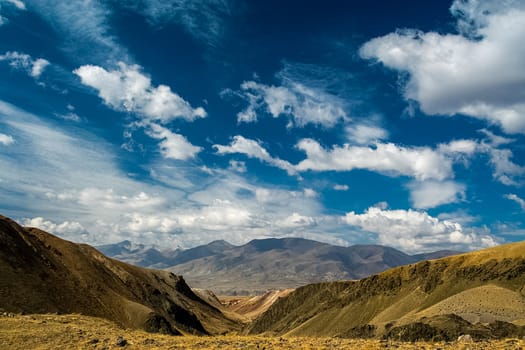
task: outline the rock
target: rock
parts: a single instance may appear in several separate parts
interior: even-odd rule
[[[471,335],[467,334],[463,335],[460,335],[457,340],[458,342],[465,343],[469,343],[473,342]]]
[[[117,338],[116,345],[122,347],[126,346],[128,344],[127,340],[122,337],[123,336],[118,336]]]

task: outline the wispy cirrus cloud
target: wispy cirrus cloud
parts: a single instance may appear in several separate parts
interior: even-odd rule
[[[119,4],[139,13],[147,18],[150,24],[157,27],[161,27],[169,23],[173,23],[181,25],[188,33],[198,40],[212,47],[219,47],[227,31],[228,20],[234,12],[236,7],[234,0],[207,0],[203,1],[183,0],[129,0]]]
[[[112,63],[117,61],[132,62],[127,49],[120,43],[109,22],[112,10],[107,3],[97,0],[90,1],[76,0],[67,1],[35,0],[27,4],[28,9],[34,11],[48,23],[62,39],[60,49],[67,54],[71,61],[83,64],[96,62],[100,64]]]
[[[224,91],[223,95],[233,94],[247,101],[248,106],[237,114],[238,123],[256,122],[262,116],[269,115],[275,118],[284,117],[289,119],[288,127],[303,127],[309,124],[330,128],[341,122],[349,121],[348,109],[351,102],[347,80],[351,79],[347,73],[338,71],[332,68],[313,65],[284,63],[284,68],[275,75],[279,85],[270,85],[261,83],[254,80],[242,82],[239,91],[228,90]]]
[[[504,197],[510,200],[515,202],[521,207],[522,211],[525,211],[525,200],[521,198],[515,194],[506,194]]]

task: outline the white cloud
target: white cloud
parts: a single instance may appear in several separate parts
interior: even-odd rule
[[[525,211],[525,200],[519,197],[515,194],[506,194],[505,197],[506,198],[515,202],[520,206],[523,211]]]
[[[345,184],[335,184],[333,187],[334,190],[339,191],[347,191],[349,190],[349,186]]]
[[[15,209],[5,208],[2,214],[17,218],[29,218],[42,217],[41,222],[48,222],[52,224],[34,224],[70,240],[92,244],[102,244],[127,239],[138,243],[189,247],[219,239],[223,239],[240,244],[256,238],[267,237],[300,236],[341,243],[341,239],[335,236],[338,226],[335,220],[325,220],[316,227],[294,227],[282,228],[274,225],[295,213],[317,219],[322,210],[317,194],[311,189],[292,191],[280,188],[256,186],[234,172],[218,169],[208,169],[207,173],[197,167],[177,166],[158,159],[140,165],[152,173],[150,181],[141,181],[132,175],[124,173],[115,154],[118,150],[85,131],[64,124],[58,127],[4,102],[0,102],[1,123],[7,125],[18,146],[5,148],[0,154],[0,197]],[[89,231],[72,230],[70,225],[60,225],[65,222],[77,222]]]
[[[412,210],[386,210],[373,206],[360,215],[350,211],[342,220],[350,225],[359,227],[364,230],[377,234],[379,243],[398,248],[404,251],[412,253],[446,248],[465,249],[469,250],[497,245],[497,241],[494,237],[485,233],[478,233],[473,230],[466,230],[459,223],[435,218],[426,213]]]
[[[353,146],[346,144],[342,146],[334,146],[329,150],[324,149],[317,141],[310,139],[303,139],[298,143],[297,147],[306,153],[307,158],[295,166],[298,171],[312,170],[317,171],[350,171],[354,169],[365,169],[393,176],[409,176],[421,180],[433,179],[442,180],[452,176],[452,164],[450,160],[440,153],[427,147],[414,147],[410,148],[398,146],[391,143],[379,143],[372,147]]]
[[[438,151],[457,162],[462,162],[467,166],[470,159],[477,153],[487,155],[493,168],[493,176],[495,180],[509,186],[520,185],[520,179],[525,173],[525,166],[518,165],[512,161],[513,153],[510,149],[502,149],[497,147],[514,142],[515,140],[496,135],[485,129],[479,130],[488,138],[484,140],[455,140],[448,143],[438,145]]]
[[[520,9],[525,10],[525,4],[520,0],[505,0],[504,2],[497,0],[454,0],[450,8],[451,13],[458,19],[457,24],[458,30],[465,35],[469,37],[477,37],[479,34],[479,29],[487,26],[491,15],[498,14],[503,14],[507,12],[511,9]]]
[[[344,104],[343,100],[318,88],[308,86],[303,83],[289,79],[283,81],[283,86],[272,86],[250,81],[244,82],[241,86],[240,96],[244,97],[249,103],[248,107],[237,115],[239,122],[255,122],[258,118],[258,111],[262,110],[274,117],[286,116],[290,118],[290,122],[289,126],[302,127],[308,124],[320,125],[326,127],[332,127],[341,120],[347,120],[348,117],[344,109]]]
[[[267,163],[271,165],[287,171],[289,175],[294,175],[296,172],[292,164],[287,161],[272,157],[265,148],[261,146],[259,142],[242,137],[244,136],[236,135],[228,146],[222,145],[212,145],[217,150],[217,154],[223,155],[226,154],[244,154],[250,158],[254,158]]]
[[[241,173],[245,173],[247,172],[247,168],[245,162],[233,160],[230,160],[229,165],[229,169],[236,172]]]
[[[0,134],[0,144],[5,145],[3,146],[8,146],[14,143],[15,141],[13,137],[12,136],[1,133]]]
[[[436,181],[425,181],[421,182],[417,181],[413,181],[407,186],[410,190],[410,199],[413,206],[418,209],[424,209],[433,208],[445,204],[454,203],[463,200],[465,197],[465,192],[466,188],[465,185],[457,183],[453,181],[446,181],[442,182]]]
[[[12,68],[24,70],[32,77],[36,79],[40,77],[44,70],[50,63],[46,60],[42,58],[39,58],[35,60],[29,55],[21,53],[14,51],[10,51],[0,56],[0,61],[7,61]]]
[[[367,145],[379,142],[388,138],[388,132],[384,129],[380,127],[374,125],[362,124],[351,124],[345,128],[348,140],[352,143],[363,145]]]
[[[205,111],[201,106],[195,109],[186,101],[171,91],[170,87],[165,85],[153,86],[149,77],[140,72],[141,68],[137,65],[128,65],[119,61],[117,70],[107,70],[101,67],[92,65],[84,65],[73,71],[81,78],[82,83],[97,90],[99,95],[107,105],[116,110],[136,113],[149,119],[166,123],[176,118],[181,118],[189,121],[207,116]]]
[[[452,7],[453,14],[460,16],[458,24],[460,28],[466,28],[467,36],[432,32],[423,33],[415,30],[404,30],[371,40],[363,45],[360,51],[361,57],[369,59],[375,58],[389,68],[409,73],[409,79],[405,87],[404,95],[406,99],[417,101],[424,112],[433,115],[445,115],[464,114],[500,125],[508,133],[525,133],[525,86],[525,72],[522,67],[525,60],[525,47],[522,42],[525,35],[525,7],[514,1],[504,2],[456,1]]]
[[[23,1],[19,0],[2,0],[4,1],[0,1],[0,2],[9,3],[15,6],[17,9],[22,10],[26,10],[26,7]]]
[[[451,154],[449,155],[460,154],[470,156],[477,152],[479,147],[478,142],[473,140],[454,140],[448,143],[439,145],[439,151],[445,154]]]
[[[62,114],[55,114],[57,117],[67,121],[79,122],[83,120],[82,119],[80,116],[73,112],[68,112],[70,113]]]
[[[284,219],[277,222],[276,223],[277,226],[284,228],[310,227],[315,226],[316,222],[315,218],[308,216],[301,215],[297,213],[294,212],[289,216]]]
[[[166,199],[157,195],[153,197],[144,192],[140,192],[134,195],[118,194],[113,188],[86,188],[81,190],[72,190],[55,193],[51,191],[46,192],[46,197],[51,200],[55,200],[63,202],[74,202],[88,208],[94,206],[101,208],[116,210],[129,210],[146,209],[153,210],[159,207],[166,204]]]
[[[2,16],[2,4],[8,4],[13,5],[19,10],[26,10],[26,7],[24,3],[20,0],[0,0],[0,26],[1,26],[8,23],[9,21],[7,17]]]
[[[488,141],[489,144],[494,147],[498,147],[502,145],[511,143],[515,142],[515,139],[512,139],[498,135],[495,134],[489,130],[485,129],[482,129],[478,131],[483,134],[487,137]]]
[[[162,140],[159,145],[161,153],[165,158],[181,160],[187,160],[195,157],[203,148],[192,145],[184,136],[172,132],[166,128],[154,123],[150,123],[146,129],[146,134],[153,138]]]
[[[29,227],[33,227],[38,228],[47,232],[62,236],[78,236],[85,235],[89,232],[78,222],[74,221],[65,221],[61,223],[57,224],[51,221],[45,219],[41,217],[34,217],[36,218],[26,219],[22,221],[22,225]]]
[[[493,176],[496,180],[506,185],[511,186],[515,186],[521,183],[521,179],[525,174],[525,166],[518,165],[512,161],[513,154],[511,150],[507,149],[498,149],[490,148],[487,152],[489,153],[491,165],[494,167]]]

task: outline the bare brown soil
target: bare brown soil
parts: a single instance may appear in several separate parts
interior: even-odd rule
[[[223,308],[245,317],[247,321],[251,321],[255,319],[267,310],[274,303],[281,298],[285,297],[293,291],[293,289],[270,291],[262,295],[241,297],[237,296],[224,296],[218,297],[221,303]]]

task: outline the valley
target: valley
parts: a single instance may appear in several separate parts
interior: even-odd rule
[[[169,271],[138,267],[107,257],[92,247],[67,241],[35,228],[23,227],[6,217],[0,217],[0,344],[9,349],[36,348],[70,348],[72,343],[84,348],[117,348],[119,339],[125,339],[128,348],[211,349],[219,348],[260,349],[330,349],[337,348],[378,349],[388,347],[454,349],[463,344],[456,341],[463,335],[468,335],[467,349],[519,348],[525,335],[525,242],[502,245],[493,248],[435,259],[412,262],[358,279],[311,283],[294,288],[271,290],[253,296],[216,294],[211,290],[194,287],[186,283],[186,278]],[[242,249],[262,254],[287,255],[286,244],[310,257],[313,251],[334,250],[330,246],[311,241],[289,240],[253,241]],[[358,251],[347,250],[346,260],[392,262],[392,256],[403,257],[387,248],[376,246],[361,246]],[[218,255],[212,249],[200,247],[201,255]],[[221,243],[226,252],[232,247]]]

